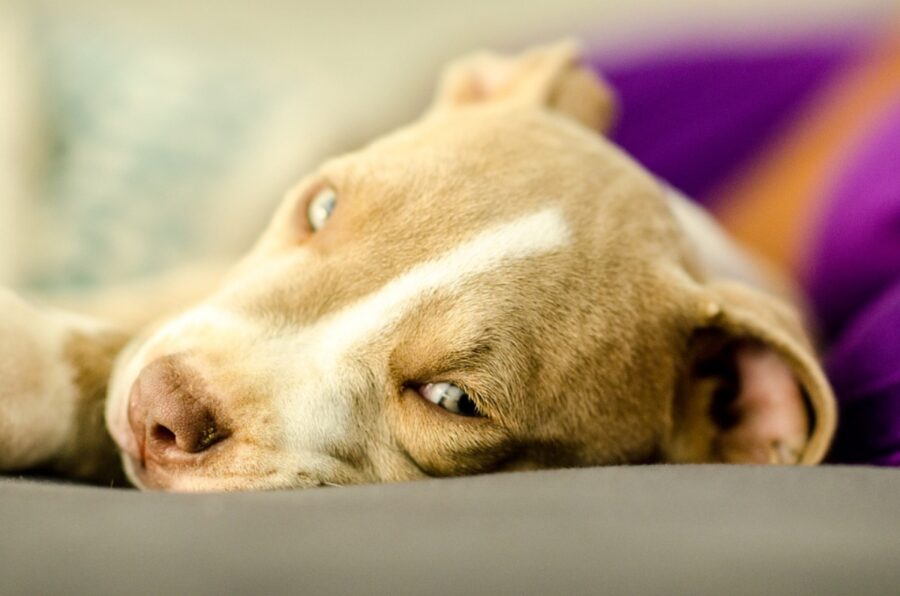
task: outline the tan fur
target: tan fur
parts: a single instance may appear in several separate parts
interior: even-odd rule
[[[181,316],[142,331],[118,359],[110,384],[106,417],[132,480],[142,487],[190,490],[290,487],[386,481],[520,469],[659,461],[712,461],[721,432],[704,424],[710,406],[696,404],[706,389],[691,367],[704,332],[759,343],[789,365],[815,413],[810,438],[800,437],[803,464],[821,460],[834,427],[833,399],[793,308],[764,287],[752,289],[727,279],[741,279],[736,267],[710,272],[700,251],[709,244],[687,236],[666,189],[595,131],[607,126],[613,105],[605,86],[579,67],[571,44],[531,52],[518,60],[483,55],[451,67],[432,110],[419,122],[325,165],[291,190],[258,243],[211,296]],[[233,433],[186,465],[166,466],[140,458],[128,421],[128,398],[144,366],[174,355],[189,364],[204,397]],[[565,221],[565,235],[535,254],[514,255],[485,270],[425,290],[387,312],[373,334],[335,326],[342,333],[362,333],[357,341],[329,334],[333,323],[393,283],[491,230],[549,209]],[[419,383],[453,381],[473,397],[485,417],[461,418],[423,399],[413,388]],[[305,221],[306,202],[324,184],[337,190],[337,208],[322,230],[313,233]]]
[[[3,380],[0,390],[0,471],[39,470],[93,482],[125,484],[115,455],[114,446],[105,428],[103,413],[106,389],[113,359],[128,338],[96,322],[33,307],[10,293],[0,292],[0,376]]]
[[[74,371],[73,381],[78,397],[76,404],[75,419],[66,448],[61,451],[53,463],[53,468],[71,477],[124,485],[125,481],[111,438],[106,430],[104,412],[107,385],[114,358],[128,339],[127,335],[106,330],[91,334],[75,330],[68,336],[63,349],[63,358]]]

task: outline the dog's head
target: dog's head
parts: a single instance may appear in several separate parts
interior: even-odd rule
[[[611,117],[611,96],[599,80],[578,65],[574,48],[563,44],[510,59],[484,55],[462,61],[449,69],[432,110],[420,121],[351,154],[329,161],[290,192],[255,247],[208,300],[137,338],[121,356],[111,381],[107,418],[131,476],[139,486],[185,490],[293,487],[384,481],[518,469],[660,461],[816,462],[822,457],[834,425],[830,392],[793,311],[779,300],[739,284],[710,278],[701,268],[692,242],[674,216],[664,188],[599,134]]]

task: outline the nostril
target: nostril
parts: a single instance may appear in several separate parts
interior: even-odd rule
[[[175,433],[164,425],[158,424],[154,424],[150,434],[151,439],[160,446],[173,445],[177,445],[177,438]]]
[[[173,450],[187,454],[196,454],[204,451],[226,438],[226,433],[221,432],[212,421],[206,421],[206,424],[185,428],[178,432],[160,423],[156,423],[151,426],[148,435],[148,443],[151,452],[161,454],[167,452],[171,454]]]
[[[137,440],[139,454],[142,461],[151,460],[157,464],[200,462],[195,456],[226,440],[230,434],[210,405],[216,403],[195,373],[175,356],[160,358],[145,367],[138,376],[130,397],[129,412],[129,422]]]

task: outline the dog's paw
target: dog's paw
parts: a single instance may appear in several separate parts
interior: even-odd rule
[[[80,477],[92,475],[86,468],[96,468],[97,452],[107,448],[98,445],[108,443],[102,423],[102,403],[108,371],[113,356],[124,341],[94,322],[59,312],[37,308],[8,291],[0,290],[0,472],[12,472],[40,468]]]
[[[0,471],[18,471],[46,464],[66,440],[69,404],[73,401],[68,371],[61,364],[60,346],[63,341],[61,330],[45,319],[42,313],[8,291],[0,291]]]

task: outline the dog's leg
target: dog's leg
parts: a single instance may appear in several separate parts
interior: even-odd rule
[[[38,471],[70,478],[108,484],[122,480],[117,453],[105,427],[103,414],[107,382],[114,359],[127,340],[127,336],[97,321],[31,305],[10,292],[0,290],[0,473]]]

